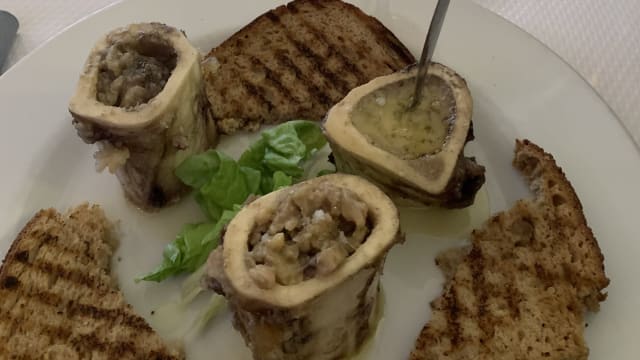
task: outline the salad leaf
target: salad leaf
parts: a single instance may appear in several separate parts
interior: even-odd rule
[[[249,196],[265,194],[290,185],[300,180],[304,173],[303,163],[327,143],[318,124],[310,121],[297,120],[288,122],[262,132],[261,137],[246,150],[237,161],[219,151],[213,149],[187,158],[176,168],[175,174],[181,181],[195,190],[195,200],[210,221],[198,224],[189,224],[184,226],[174,241],[167,245],[164,250],[162,262],[155,270],[135,280],[161,281],[169,277],[183,273],[192,273],[205,263],[210,252],[217,246],[222,229],[235,215]]]
[[[306,156],[307,158],[313,153],[312,150],[319,150],[324,147],[327,141],[321,130],[317,124],[313,122],[307,121],[293,121],[286,123],[291,125],[294,127],[297,134],[300,139],[305,145],[307,152]]]
[[[242,166],[250,167],[261,172],[262,176],[260,188],[262,195],[275,190],[274,175],[278,170],[291,178],[292,183],[299,181],[304,172],[302,162],[310,157],[316,151],[322,148],[327,143],[317,123],[301,120],[287,122],[273,128],[263,131],[260,139],[252,145],[243,153],[238,162]]]
[[[295,124],[293,123],[285,123],[280,126],[267,130],[262,133],[262,137],[267,144],[267,147],[276,152],[285,155],[303,156],[306,152],[306,146],[298,136]]]
[[[205,185],[214,175],[220,167],[220,158],[214,150],[209,150],[209,151],[191,156],[187,158],[176,168],[175,173],[178,178],[185,184],[193,188],[198,189]]]
[[[273,175],[273,189],[274,191],[284,187],[290,186],[293,182],[293,178],[290,176],[281,171],[276,171]]]
[[[184,183],[198,190],[196,194],[196,200],[205,214],[213,221],[217,220],[225,209],[232,209],[234,204],[241,204],[248,196],[257,192],[260,184],[261,173],[255,169],[239,166],[236,161],[224,154],[215,150],[209,150],[203,153],[189,157],[176,168],[176,176]]]
[[[325,175],[337,173],[335,169],[323,169],[317,172],[316,177],[324,176]]]
[[[182,229],[174,241],[166,245],[163,254],[163,261],[158,267],[151,272],[136,279],[136,281],[154,281],[159,282],[171,276],[187,272],[193,272],[205,263],[210,252],[218,245],[220,234],[225,225],[228,224],[239,210],[241,206],[235,206],[233,210],[225,210],[219,219],[216,223],[208,222],[197,224],[186,224]]]

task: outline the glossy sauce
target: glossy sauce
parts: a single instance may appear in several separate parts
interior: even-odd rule
[[[433,76],[427,80],[422,96],[422,100],[413,110],[407,110],[413,96],[414,86],[413,78],[400,81],[390,84],[362,98],[356,105],[351,116],[354,127],[367,138],[370,143],[403,159],[414,159],[429,154],[434,154],[440,151],[445,142],[455,115],[455,101],[451,90],[441,78]]]

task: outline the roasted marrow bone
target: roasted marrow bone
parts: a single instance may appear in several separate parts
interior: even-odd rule
[[[177,200],[186,189],[173,173],[176,166],[188,156],[202,151],[214,145],[217,140],[217,133],[204,92],[200,63],[200,54],[189,42],[180,30],[158,23],[141,23],[114,30],[99,41],[90,53],[69,106],[78,135],[87,143],[97,143],[99,150],[95,155],[98,171],[108,167],[111,172],[116,174],[128,199],[138,206],[147,209],[159,208]]]
[[[366,84],[354,89],[328,112],[323,127],[332,148],[338,171],[366,176],[394,198],[404,198],[425,204],[454,208],[467,206],[473,203],[476,192],[484,182],[484,168],[476,163],[475,159],[463,156],[464,145],[473,138],[471,118],[472,112],[472,100],[465,81],[452,70],[440,64],[432,63],[428,70],[429,76],[419,105],[412,110],[408,109],[413,92],[417,70],[414,66],[393,74],[377,78]]]
[[[373,311],[378,299],[380,277],[387,252],[396,243],[402,240],[397,209],[391,200],[378,188],[361,177],[343,174],[335,174],[317,178],[266,195],[248,204],[228,225],[221,244],[208,258],[206,282],[210,288],[226,296],[234,316],[234,326],[243,336],[255,359],[336,359],[355,353],[373,326]]]

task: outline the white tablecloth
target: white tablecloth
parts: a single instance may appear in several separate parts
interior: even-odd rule
[[[597,90],[618,116],[634,138],[636,145],[640,143],[640,0],[473,0],[481,5],[497,13],[533,35],[547,45],[569,63]],[[21,25],[18,37],[7,62],[8,67],[71,24],[119,0],[0,0],[0,8],[12,12],[19,20]]]

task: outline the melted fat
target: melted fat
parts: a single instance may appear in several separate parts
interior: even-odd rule
[[[422,96],[422,101],[411,111],[407,110],[412,99],[414,88],[414,79],[407,79],[390,84],[362,98],[355,107],[352,114],[352,122],[356,129],[365,136],[371,144],[404,159],[414,159],[425,155],[438,153],[445,142],[455,115],[455,102],[451,90],[441,78],[432,76],[427,80]]]

